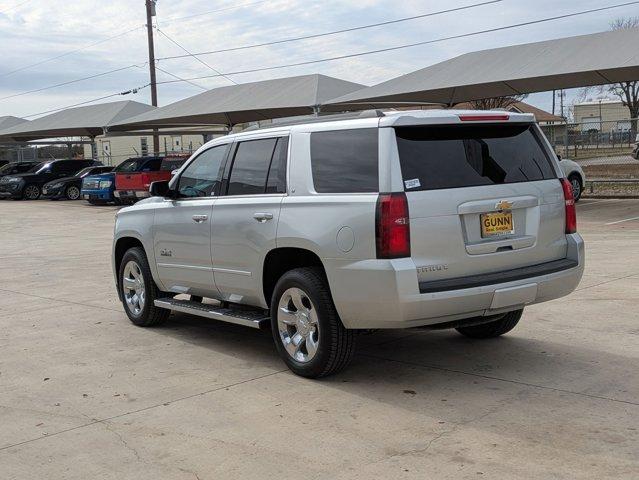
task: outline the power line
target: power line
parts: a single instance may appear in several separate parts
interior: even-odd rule
[[[21,117],[24,118],[29,118],[50,113],[52,113],[70,108],[84,105],[105,99],[110,98],[117,96],[121,96],[131,94],[137,94],[141,90],[151,85],[150,84],[146,84],[142,86],[132,89],[126,91],[120,92],[115,93],[85,101],[70,105],[53,109],[46,111],[28,115]]]
[[[179,76],[159,67],[156,64],[156,69],[172,77],[188,83],[203,90],[208,90],[207,88],[200,85],[196,83]]]
[[[212,10],[203,12],[180,17],[169,18],[163,21],[164,24],[185,20],[193,18],[221,12],[236,9],[252,6],[268,2],[270,0],[261,0],[242,4],[230,6]]]
[[[502,2],[504,0],[488,0],[480,3],[459,7],[423,14],[401,18],[393,20],[369,24],[343,29],[316,34],[301,36],[266,42],[202,52],[188,55],[177,55],[158,58],[158,60],[166,60],[177,59],[192,56],[198,56],[249,49],[286,43],[334,35],[366,29],[409,21],[459,11]]]
[[[172,43],[177,46],[188,54],[187,57],[189,56],[192,57],[200,63],[204,65],[209,69],[234,84],[238,83],[226,76],[210,65],[203,60],[194,55],[188,50],[183,46],[164,32],[158,27],[156,25],[156,30],[167,39]]]
[[[1,12],[0,13],[1,14],[5,14],[31,2],[33,0],[27,0],[15,5]]]
[[[482,34],[512,29],[562,19],[598,12],[630,5],[638,4],[639,0],[620,4],[561,15],[547,18],[488,29],[431,40],[367,51],[362,52],[331,57],[322,59],[306,61],[281,65],[229,72],[225,72],[224,75],[235,75],[260,72],[314,64],[357,57],[392,51],[442,42],[450,40],[465,38]],[[219,77],[221,75],[207,75],[205,76],[193,77],[184,80],[196,80]],[[157,82],[160,84],[175,83],[179,80]]]
[[[86,45],[70,51],[48,58],[42,60],[7,72],[0,73],[0,77],[4,77],[39,65],[68,56],[86,49],[123,36],[136,30],[143,27],[139,25],[138,26],[95,42]]]
[[[99,73],[85,77],[64,82],[28,91],[25,91],[3,97],[0,97],[0,100],[4,100],[21,96],[33,93],[35,93],[55,88],[72,84],[91,79],[122,71],[139,66],[140,65],[133,64],[128,66],[122,67],[104,72]],[[148,65],[148,62],[144,63]]]

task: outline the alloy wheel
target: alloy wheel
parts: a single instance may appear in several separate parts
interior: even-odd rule
[[[75,186],[70,186],[67,190],[67,198],[70,200],[77,200],[80,196],[80,190]]]
[[[24,197],[29,200],[35,200],[39,198],[40,194],[40,188],[35,185],[29,185],[25,187],[24,192]]]
[[[144,308],[146,295],[144,278],[140,267],[137,262],[131,260],[126,264],[123,272],[122,285],[124,298],[128,309],[133,315],[137,316],[141,314]]]
[[[581,187],[579,180],[576,178],[572,178],[570,181],[572,188],[573,197],[574,199],[578,199],[580,197]]]
[[[283,345],[290,357],[301,363],[307,363],[315,357],[319,346],[320,336],[318,313],[309,296],[299,288],[294,287],[286,290],[281,297],[278,305],[277,318],[278,332]]]

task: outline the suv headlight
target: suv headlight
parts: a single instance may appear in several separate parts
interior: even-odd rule
[[[112,183],[113,182],[109,180],[99,181],[99,189],[105,189],[111,187]]]
[[[8,183],[18,183],[22,181],[22,179],[18,177],[10,177],[6,178],[5,176],[7,184]]]

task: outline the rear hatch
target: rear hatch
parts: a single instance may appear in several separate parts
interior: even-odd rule
[[[550,153],[543,143],[541,133],[534,124],[505,122],[440,125],[428,125],[395,127],[400,163],[410,216],[411,255],[418,269],[418,280],[422,282],[465,277],[535,265],[566,258],[567,248],[565,229],[565,205],[562,187],[550,158]]]

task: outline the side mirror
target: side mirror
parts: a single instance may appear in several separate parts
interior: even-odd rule
[[[561,155],[560,154],[556,154],[559,161],[563,160],[562,159]]]
[[[172,192],[169,187],[169,181],[155,181],[150,184],[149,191],[151,196],[160,197],[172,197]]]

